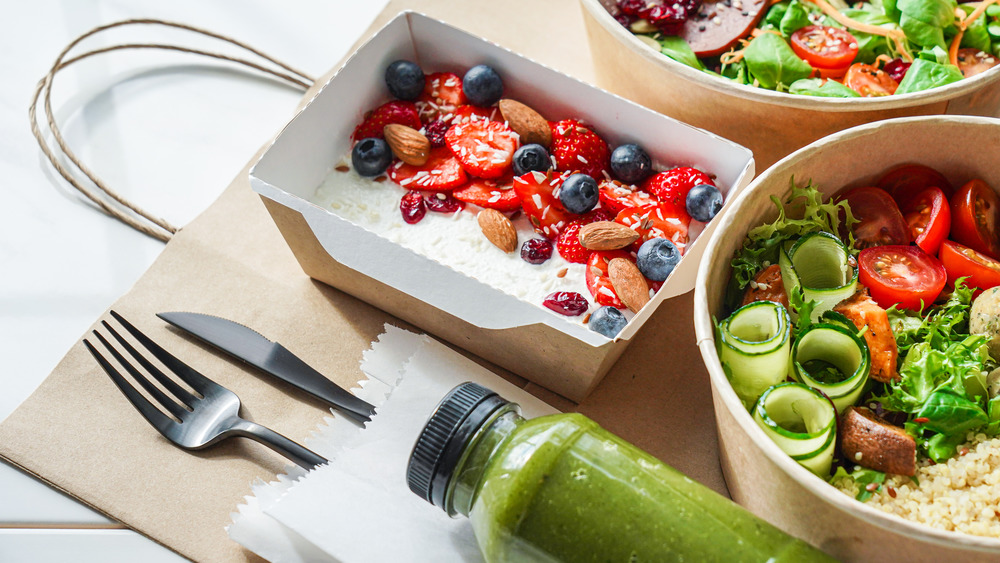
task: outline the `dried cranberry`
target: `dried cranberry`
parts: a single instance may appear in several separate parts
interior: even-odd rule
[[[681,0],[679,3],[685,10],[688,17],[693,17],[698,11],[701,6],[702,2],[701,0]]]
[[[648,20],[652,24],[658,28],[662,33],[670,35],[677,35],[682,31],[683,25],[687,19],[688,15],[685,5],[681,3],[671,3],[670,5],[662,4],[650,5],[641,11],[641,16]]]
[[[543,305],[551,310],[566,316],[577,316],[582,314],[588,310],[590,305],[586,298],[576,292],[565,292],[561,291],[552,293],[543,301]]]
[[[520,254],[522,259],[531,264],[539,264],[543,263],[549,259],[553,252],[553,245],[551,241],[543,238],[532,238],[523,243]]]
[[[647,7],[647,0],[620,0],[618,3],[619,10],[624,14],[635,17],[640,17],[640,12]]]
[[[400,209],[404,221],[410,224],[414,224],[420,221],[424,216],[426,212],[426,207],[424,198],[419,192],[411,191],[403,195],[400,204]]]
[[[425,125],[424,130],[424,134],[428,139],[432,147],[440,147],[445,146],[445,134],[449,127],[447,123],[439,119]]]
[[[631,26],[636,19],[635,17],[624,13],[620,13],[614,16],[615,19],[618,23],[627,28]]]
[[[910,66],[911,66],[911,63],[905,62],[901,59],[897,58],[885,64],[883,70],[892,78],[897,82],[901,82]]]
[[[450,193],[440,192],[427,196],[425,202],[428,210],[441,213],[453,213],[464,209],[465,203],[457,199]]]

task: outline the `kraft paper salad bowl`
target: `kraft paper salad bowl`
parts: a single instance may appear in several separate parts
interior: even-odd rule
[[[698,344],[710,376],[720,444],[721,465],[733,499],[789,533],[806,540],[837,557],[849,560],[937,561],[995,561],[1000,559],[1000,538],[986,538],[935,529],[881,511],[844,494],[791,459],[757,425],[731,386],[717,355],[714,320],[722,320],[729,313],[723,309],[724,294],[731,275],[730,262],[749,229],[778,217],[771,196],[786,200],[793,177],[798,185],[810,181],[828,196],[847,186],[871,185],[883,172],[899,164],[918,163],[937,169],[957,185],[978,177],[997,189],[1000,184],[1000,120],[967,116],[933,116],[896,119],[860,126],[828,136],[789,155],[759,176],[735,201],[712,236],[700,266],[695,290],[694,317]]]
[[[598,85],[650,108],[733,140],[752,149],[760,171],[795,150],[829,134],[861,124],[884,119],[919,115],[954,114],[993,116],[1000,110],[1000,65],[978,75],[940,87],[906,94],[869,98],[828,98],[791,94],[747,86],[698,70],[667,57],[645,43],[618,22],[609,12],[616,4],[615,0],[581,0],[583,14],[594,62]]]

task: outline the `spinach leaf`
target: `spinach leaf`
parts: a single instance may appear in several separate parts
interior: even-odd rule
[[[775,29],[779,28],[782,19],[790,4],[788,1],[782,1],[771,6],[762,21],[762,27],[769,26]]]
[[[956,453],[957,447],[965,441],[965,434],[950,435],[942,434],[934,434],[922,447],[928,457],[938,463],[946,462],[949,459]]]
[[[809,13],[798,0],[792,0],[784,13],[778,27],[783,36],[789,36],[800,28],[805,27],[812,24],[809,18]]]
[[[676,36],[662,36],[657,40],[661,48],[661,53],[676,61],[699,70],[705,70],[704,66],[695,54],[688,43],[683,38]]]
[[[949,436],[964,436],[966,432],[981,427],[990,421],[986,413],[978,404],[945,388],[931,394],[926,402],[916,414],[916,418],[925,418],[929,420],[922,423],[923,428]]]
[[[813,70],[809,64],[798,57],[782,37],[773,33],[763,33],[752,41],[744,50],[744,59],[751,75],[757,80],[761,87],[772,89],[784,88],[796,80],[807,77],[812,74]]]
[[[953,65],[945,65],[917,58],[909,69],[897,89],[896,94],[903,94],[925,90],[959,81],[963,78],[961,71]]]
[[[944,39],[943,28],[929,24],[921,20],[915,18],[904,12],[900,18],[900,26],[906,35],[908,40],[922,47],[932,47],[937,46],[943,49],[948,49]]]
[[[961,40],[960,47],[964,47],[975,48],[988,53],[991,52],[991,48],[992,44],[990,34],[987,28],[987,19],[985,15],[981,15],[966,28]],[[962,5],[961,9],[970,15],[974,9],[968,5]]]
[[[941,64],[949,64],[949,56],[947,51],[938,46],[933,46],[935,47],[922,49],[917,55],[918,58]]]
[[[955,19],[955,11],[958,6],[956,0],[897,0],[896,6],[902,14],[929,25],[942,29],[954,23]]]
[[[843,98],[860,97],[860,94],[836,81],[818,78],[807,78],[798,80],[792,83],[789,88],[789,93],[825,97],[838,97]]]
[[[873,63],[878,56],[884,54],[891,55],[888,38],[879,35],[875,35],[854,30],[848,30],[856,38],[858,47],[858,54],[853,62]],[[843,14],[856,21],[870,25],[883,26],[896,23],[876,7],[868,4],[857,4],[852,8],[841,10]]]
[[[880,4],[883,10],[883,13],[894,22],[898,22],[900,18],[901,14],[897,6],[897,0],[881,0]]]

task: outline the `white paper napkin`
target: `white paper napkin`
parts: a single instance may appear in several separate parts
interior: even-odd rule
[[[521,405],[523,414],[529,418],[558,412],[543,402],[427,336],[418,335],[387,325],[386,331],[364,356],[361,367],[367,378],[354,393],[377,406],[377,414],[363,429],[338,414],[332,417],[305,443],[332,462],[305,475],[300,469],[279,477],[275,483],[255,483],[252,496],[233,516],[233,523],[228,529],[231,538],[273,563],[316,561],[374,562],[383,561],[478,561],[482,560],[467,518],[450,519],[443,511],[410,493],[405,481],[405,471],[410,451],[429,414],[448,391],[464,381],[474,381]]]

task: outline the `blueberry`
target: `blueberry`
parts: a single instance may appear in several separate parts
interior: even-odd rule
[[[541,144],[528,144],[522,146],[515,151],[512,162],[514,174],[519,176],[532,171],[537,171],[544,172],[548,170],[553,166],[548,152]]]
[[[503,84],[500,77],[493,68],[485,65],[477,65],[469,70],[463,77],[463,91],[470,104],[482,107],[490,107],[499,101],[503,94]]]
[[[723,197],[720,191],[714,186],[707,184],[700,184],[691,188],[686,198],[686,210],[691,217],[698,221],[707,222],[716,216],[723,206]]]
[[[628,322],[619,309],[611,306],[602,306],[592,313],[588,323],[590,330],[594,331],[613,339],[625,327]]]
[[[425,75],[418,64],[406,60],[397,60],[389,65],[385,72],[385,80],[391,94],[400,100],[413,100],[420,96],[423,91],[425,83]]]
[[[382,139],[373,137],[363,139],[357,142],[352,151],[352,165],[359,175],[369,177],[377,176],[385,172],[392,160],[393,155],[387,143]]]
[[[627,184],[638,184],[646,179],[653,172],[651,158],[645,150],[635,144],[627,144],[616,147],[610,156],[610,163],[611,171],[617,179]]]
[[[597,183],[591,176],[581,173],[576,173],[571,175],[564,181],[559,190],[559,198],[564,208],[572,213],[581,214],[591,211],[597,205],[599,197]]]
[[[637,254],[637,266],[640,272],[647,278],[654,281],[665,281],[680,260],[681,256],[677,248],[670,240],[663,238],[652,238],[642,244]]]

